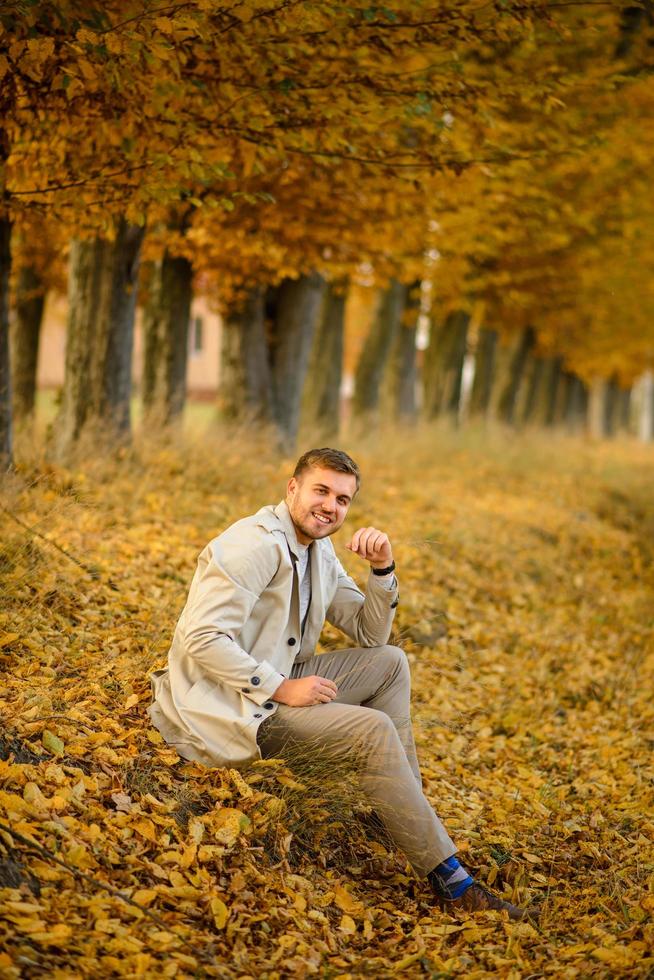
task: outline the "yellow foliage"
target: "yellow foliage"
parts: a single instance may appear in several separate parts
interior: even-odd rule
[[[360,446],[363,485],[347,523],[383,526],[393,539],[402,592],[395,633],[412,666],[415,733],[426,792],[479,879],[510,899],[543,902],[542,927],[509,923],[493,914],[449,916],[436,908],[427,888],[411,877],[401,856],[374,827],[352,780],[293,759],[265,760],[240,773],[187,763],[153,735],[146,712],[149,671],[161,666],[198,552],[209,538],[228,523],[281,496],[290,461],[279,459],[254,438],[211,430],[172,449],[141,442],[121,458],[90,461],[66,471],[19,447],[18,469],[5,483],[0,544],[0,665],[4,671],[0,699],[0,972],[12,980],[29,971],[56,977],[207,977],[406,976],[620,978],[639,980],[654,970],[654,823],[651,812],[654,643],[653,462],[647,447],[514,440],[470,431],[465,442],[437,428]],[[100,568],[94,579],[42,539],[29,536],[24,524]],[[340,557],[360,581],[366,574],[335,538]],[[329,628],[321,639],[327,650],[346,641]]]

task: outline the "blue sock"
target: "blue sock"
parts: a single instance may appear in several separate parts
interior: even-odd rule
[[[428,880],[441,899],[452,900],[460,897],[473,883],[473,879],[459,862],[456,857],[452,856],[439,864],[428,875]]]

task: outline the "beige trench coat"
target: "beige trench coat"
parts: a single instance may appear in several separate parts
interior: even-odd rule
[[[272,695],[291,670],[293,663],[313,656],[325,619],[340,629],[359,647],[381,646],[388,641],[397,602],[397,585],[388,588],[379,577],[370,574],[365,596],[345,572],[329,539],[316,540],[310,549],[312,596],[303,636],[300,628],[296,533],[285,502],[275,507],[269,506],[231,526],[208,544],[200,555],[185,607],[177,625],[168,657],[168,668],[152,675],[154,702],[150,708],[151,719],[167,742],[176,746],[184,757],[217,766],[238,766],[260,757],[256,736],[260,724],[277,710]]]

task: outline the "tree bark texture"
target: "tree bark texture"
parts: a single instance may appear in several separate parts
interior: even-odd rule
[[[616,377],[611,377],[605,386],[604,391],[603,416],[602,425],[604,436],[611,438],[615,436],[618,423],[620,393],[620,389]]]
[[[114,242],[99,238],[88,241],[74,241],[71,251],[69,282],[69,307],[63,399],[57,422],[57,443],[60,452],[65,452],[76,442],[85,426],[92,423],[109,430],[113,437],[128,435],[130,427],[131,366],[139,257],[144,231],[121,220],[118,224]]]
[[[624,388],[619,390],[618,400],[617,423],[619,429],[624,432],[629,432],[631,428],[632,412],[632,388]]]
[[[524,380],[526,367],[535,342],[535,334],[532,327],[527,327],[522,333],[511,361],[507,380],[499,398],[498,409],[498,418],[510,425],[515,422],[520,390]]]
[[[149,299],[144,312],[144,366],[142,391],[144,407],[148,414],[167,424],[182,414],[186,398],[186,378],[188,354],[188,337],[192,295],[192,282],[193,272],[191,264],[186,258],[172,256],[166,252],[161,260],[154,264]]]
[[[13,450],[12,404],[10,364],[9,359],[9,285],[11,262],[11,221],[6,217],[0,217],[0,472],[7,470],[12,466]]]
[[[342,378],[344,346],[344,327],[346,296],[346,283],[328,283],[324,298],[321,315],[312,350],[305,386],[304,398],[308,416],[323,437],[330,438],[338,434],[340,418],[340,401]]]
[[[355,373],[355,387],[353,399],[353,412],[359,419],[375,414],[379,406],[381,384],[388,359],[401,326],[402,314],[406,304],[407,286],[393,279],[385,291],[377,313],[363,347]]]
[[[222,332],[221,375],[219,394],[220,411],[225,417],[242,421],[270,422],[273,418],[273,399],[269,344],[265,321],[265,297],[263,288],[253,286],[242,300],[226,313]]]
[[[393,353],[392,372],[392,386],[395,418],[401,422],[410,423],[415,421],[417,414],[416,394],[417,364],[416,337],[418,317],[420,312],[420,281],[407,288],[405,306],[397,334]]]
[[[291,451],[296,441],[299,425],[302,394],[313,340],[319,319],[325,288],[325,281],[319,274],[315,273],[294,279],[285,279],[275,290],[271,353],[274,418],[281,446]]]
[[[568,430],[572,433],[580,433],[587,427],[589,415],[589,392],[585,385],[579,377],[569,372],[564,372],[563,413],[563,420]]]
[[[649,442],[654,441],[654,372],[649,370],[642,377],[638,386],[640,398],[639,400],[638,421],[638,433],[639,439],[643,442]]]
[[[478,415],[487,416],[491,401],[498,337],[497,332],[491,329],[481,328],[479,332],[475,357],[475,370],[469,407],[470,416]]]
[[[520,425],[527,425],[535,421],[543,390],[545,386],[548,363],[543,357],[530,357],[527,375],[527,382],[524,387],[524,395],[520,410]]]
[[[14,417],[18,421],[29,418],[34,412],[36,389],[36,376],[40,335],[45,299],[45,292],[42,280],[35,268],[31,266],[21,267],[18,277],[15,310],[15,317],[11,333],[11,355],[13,402]]]
[[[546,427],[552,427],[557,423],[558,417],[558,407],[560,403],[560,393],[563,374],[562,362],[562,358],[558,357],[554,357],[550,359],[550,365],[546,373],[543,395],[544,401],[544,413],[543,422]]]
[[[430,419],[447,412],[457,418],[461,396],[463,367],[466,353],[468,328],[470,319],[469,314],[463,311],[454,311],[449,313],[439,328],[432,319],[431,333],[428,346],[425,352],[423,376],[423,404],[426,417]]]

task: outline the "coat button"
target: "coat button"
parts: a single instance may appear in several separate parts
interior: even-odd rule
[[[246,687],[241,689],[242,693],[248,694],[249,692],[250,694],[250,688],[249,688]]]
[[[261,718],[264,716],[260,713],[255,713],[253,717],[256,718]]]
[[[258,686],[261,682],[260,683],[260,678],[257,676],[255,676],[251,678],[251,684],[255,686]]]
[[[295,638],[292,637],[287,640],[289,646],[294,646],[296,643],[297,642]]]
[[[263,704],[264,708],[269,710],[273,708],[274,707],[274,703],[272,701],[268,701]]]

